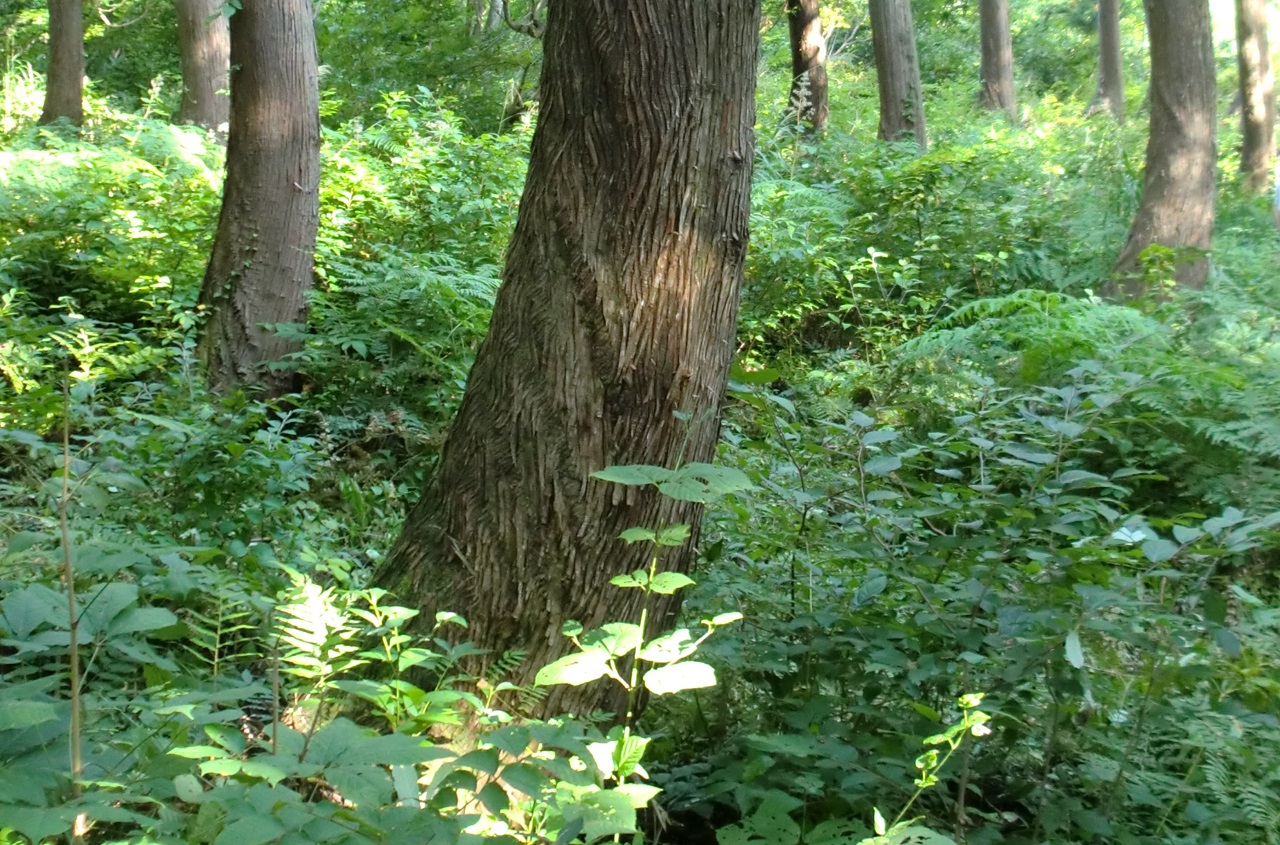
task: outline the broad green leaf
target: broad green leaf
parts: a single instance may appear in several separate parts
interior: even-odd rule
[[[636,814],[630,796],[613,790],[603,790],[584,794],[578,801],[584,823],[584,838],[589,843],[614,835],[635,833],[636,829]]]
[[[691,534],[691,527],[687,524],[674,524],[663,528],[659,531],[654,539],[655,545],[666,547],[678,547],[684,545],[688,540]]]
[[[240,819],[227,826],[216,839],[214,845],[263,845],[281,836],[287,832],[283,824],[270,815],[255,815]]]
[[[1085,658],[1078,630],[1072,629],[1066,636],[1064,645],[1066,660],[1072,666],[1078,669],[1083,668],[1085,662]]]
[[[1154,538],[1143,543],[1141,547],[1144,556],[1152,563],[1160,563],[1173,557],[1179,550],[1178,544],[1164,538]]]
[[[653,592],[666,595],[672,594],[679,590],[694,584],[694,580],[680,573],[672,572],[660,572],[655,575],[648,586]]]
[[[639,809],[646,807],[662,790],[658,787],[647,784],[637,783],[624,783],[615,788],[614,792],[628,797],[633,807]]]
[[[26,728],[54,720],[57,716],[57,709],[52,703],[37,701],[7,701],[0,708],[0,730],[9,730]]]
[[[535,677],[535,685],[542,686],[557,684],[578,685],[592,681],[604,676],[609,670],[608,661],[609,655],[601,650],[594,649],[567,655],[542,668]]]
[[[715,686],[716,680],[714,669],[707,664],[696,661],[689,661],[653,668],[644,674],[644,684],[654,695],[663,695],[690,689],[705,688]]]
[[[172,612],[164,608],[152,607],[136,607],[125,611],[112,620],[106,632],[108,636],[120,636],[132,633],[141,633],[155,631],[177,624],[179,620]]]
[[[622,466],[612,466],[592,473],[592,477],[604,481],[632,486],[639,485],[655,484],[667,480],[673,475],[673,471],[662,467],[647,465],[624,465]]]
[[[867,446],[880,444],[895,441],[898,437],[898,432],[890,428],[886,428],[868,432],[862,436],[862,443]]]
[[[900,457],[896,455],[881,455],[872,458],[866,461],[863,466],[866,473],[870,475],[877,476],[887,475],[899,469],[902,465],[902,461]]]
[[[610,656],[618,656],[633,653],[640,644],[642,636],[641,628],[633,623],[609,623],[591,632],[582,638],[583,648],[589,650],[603,650]]]
[[[1011,443],[1003,446],[1003,451],[1017,459],[1038,465],[1045,465],[1053,463],[1058,457],[1053,453],[1034,447],[1016,443]]]
[[[621,539],[629,543],[645,541],[653,542],[656,537],[655,532],[651,529],[639,527],[633,527],[624,531],[619,535]]]
[[[687,629],[679,629],[660,636],[649,642],[641,649],[639,657],[643,660],[659,664],[670,663],[674,661],[693,654],[696,649],[692,647],[693,638],[691,632]]]
[[[509,786],[531,797],[538,797],[548,788],[550,781],[537,767],[525,762],[521,762],[504,768],[500,774],[501,780]]]
[[[728,612],[714,616],[710,621],[711,626],[716,627],[727,625],[739,621],[743,618],[743,614],[739,612]]]

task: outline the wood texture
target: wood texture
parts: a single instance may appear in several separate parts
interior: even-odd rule
[[[618,487],[588,477],[608,465],[671,465],[713,459],[734,334],[749,224],[759,6],[748,0],[582,0],[549,4],[541,105],[524,194],[488,336],[481,346],[440,462],[377,579],[419,605],[428,621],[439,609],[459,612],[471,622],[467,636],[497,657],[510,648],[528,651],[519,683],[571,648],[559,631],[567,618],[591,628],[607,621],[637,621],[641,593],[608,586],[611,576],[646,566],[649,549],[617,539],[626,527],[689,523],[698,526],[702,507],[660,499],[651,489]],[[554,688],[542,707],[544,713],[617,706],[614,684]],[[655,606],[654,628],[669,623],[677,602],[663,599]],[[686,570],[692,553],[687,548],[663,559],[665,569]]]
[[[927,146],[927,132],[913,19],[909,0],[870,0],[869,7],[878,84],[880,109],[878,136],[881,140],[894,141],[913,137],[923,151]]]
[[[313,256],[318,222],[319,132],[317,60],[310,0],[254,0],[245,4],[231,18],[231,117],[222,205],[216,236],[199,301],[208,314],[199,348],[211,388],[221,392],[245,385],[271,397],[293,389],[292,374],[270,367],[296,348],[296,344],[279,336],[270,325],[305,321],[306,295],[312,283]]]

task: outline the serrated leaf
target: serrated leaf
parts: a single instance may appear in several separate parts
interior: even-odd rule
[[[633,527],[622,532],[618,537],[628,543],[632,543],[646,541],[653,542],[656,538],[655,532],[651,529],[639,527]]]
[[[591,650],[567,655],[542,668],[535,677],[535,685],[540,686],[563,684],[577,686],[597,679],[606,675],[609,669],[608,662],[609,654],[600,650]]]
[[[644,684],[654,695],[664,695],[691,689],[705,688],[715,686],[716,678],[714,670],[710,665],[696,661],[681,662],[651,669],[644,674]]]
[[[582,642],[585,649],[594,650],[601,650],[614,657],[632,653],[640,645],[642,634],[640,627],[636,624],[616,622],[607,624],[583,637]]]
[[[679,629],[658,637],[646,644],[640,652],[640,659],[647,661],[660,664],[670,663],[694,653],[695,649],[691,645],[693,640],[691,632],[687,629]]]
[[[691,534],[691,527],[687,524],[673,524],[664,528],[656,534],[654,541],[656,545],[664,547],[678,547],[684,545],[688,540]]]
[[[665,595],[670,595],[681,589],[692,585],[696,582],[687,576],[677,572],[660,572],[655,575],[650,582],[649,587],[653,592]]]

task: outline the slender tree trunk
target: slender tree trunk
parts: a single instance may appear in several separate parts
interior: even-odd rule
[[[1099,74],[1097,89],[1087,112],[1092,113],[1104,110],[1109,111],[1118,123],[1123,124],[1125,120],[1125,94],[1123,76],[1123,60],[1120,35],[1120,0],[1098,0],[1098,11]]]
[[[83,122],[83,81],[85,73],[83,6],[82,0],[48,0],[49,32],[48,66],[45,97],[39,123],[45,125],[63,118],[78,126]]]
[[[228,19],[221,14],[222,0],[175,0],[181,68],[184,90],[178,118],[179,123],[190,123],[223,132],[229,121],[229,97],[230,41]]]
[[[1267,13],[1265,0],[1235,0],[1242,124],[1241,169],[1248,189],[1255,192],[1263,192],[1270,183],[1271,162],[1275,152],[1275,106],[1274,79],[1267,33]]]
[[[895,141],[913,136],[923,151],[928,144],[917,50],[910,0],[870,0],[869,8],[879,92],[880,116],[878,136],[881,140]]]
[[[249,385],[272,397],[291,390],[292,375],[268,367],[296,349],[296,344],[277,335],[271,324],[304,322],[306,314],[306,294],[311,285],[314,248],[318,222],[319,136],[317,59],[310,0],[249,0],[231,18],[231,116],[222,207],[212,253],[199,301],[209,314],[199,346],[211,388],[221,391]]]
[[[1191,249],[1194,254],[1177,265],[1176,281],[1185,287],[1202,288],[1208,272],[1207,251],[1211,244],[1215,213],[1216,181],[1216,81],[1208,0],[1144,0],[1149,32],[1151,61],[1150,86],[1151,115],[1142,200],[1115,269],[1118,278],[1107,289],[1114,298],[1130,298],[1145,292],[1139,276],[1141,252],[1154,244],[1178,250]]]
[[[592,472],[611,465],[643,464],[667,466],[713,458],[731,357],[749,223],[759,6],[748,0],[582,0],[550,3],[538,120],[521,207],[493,317],[434,477],[410,515],[377,580],[431,613],[451,609],[469,619],[468,637],[496,658],[509,648],[528,651],[518,682],[529,682],[538,668],[571,648],[559,632],[567,618],[591,627],[612,620],[638,621],[641,594],[609,586],[610,577],[647,565],[648,549],[617,539],[626,527],[689,523],[697,530],[702,506],[661,499],[649,488],[623,488],[589,478]],[[542,712],[617,703],[610,684],[553,688]],[[654,607],[654,628],[668,623],[677,603],[665,598]],[[664,569],[686,570],[691,553],[687,547],[663,559]]]
[[[488,0],[487,7],[485,29],[491,32],[497,31],[504,25],[503,14],[503,0]]]
[[[801,121],[806,122],[815,134],[824,131],[829,115],[828,86],[826,63],[826,39],[823,34],[818,0],[786,0],[785,10],[788,17],[792,63],[791,106]]]
[[[1013,73],[1013,57],[1008,0],[979,0],[980,22],[981,62],[980,74],[982,87],[979,98],[980,105],[989,110],[1006,112],[1011,119],[1016,119],[1017,112]]]

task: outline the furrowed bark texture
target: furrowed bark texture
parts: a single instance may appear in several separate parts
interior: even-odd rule
[[[1241,169],[1248,189],[1255,192],[1263,192],[1270,183],[1270,171],[1275,149],[1275,107],[1274,78],[1267,32],[1267,13],[1265,0],[1236,0],[1236,26],[1241,103],[1242,129]]]
[[[263,324],[304,322],[306,314],[306,294],[311,285],[315,241],[318,223],[319,135],[317,60],[310,0],[252,0],[235,12],[230,22],[232,78],[226,177],[218,229],[199,300],[209,313],[199,348],[211,389],[222,391],[248,385],[271,397],[292,390],[293,375],[268,368],[297,347]]]
[[[878,136],[881,140],[896,141],[913,136],[922,151],[927,147],[927,135],[917,51],[910,0],[869,0],[869,10],[879,91],[880,113]]]
[[[1216,195],[1216,85],[1208,0],[1144,0],[1149,32],[1151,60],[1150,90],[1151,114],[1142,199],[1114,272],[1118,278],[1108,286],[1107,293],[1116,298],[1130,298],[1144,293],[1142,283],[1133,277],[1140,273],[1140,253],[1152,244],[1207,251],[1212,243]],[[1203,288],[1208,272],[1207,256],[1179,263],[1175,279],[1181,286]]]
[[[1123,124],[1125,119],[1125,95],[1123,77],[1123,60],[1120,36],[1120,0],[1098,0],[1098,11],[1099,74],[1097,89],[1088,109],[1089,113],[1108,111],[1118,123]]]
[[[981,88],[979,98],[980,105],[988,110],[1005,112],[1011,119],[1016,119],[1017,112],[1013,73],[1013,57],[1008,0],[979,0],[980,24],[981,62],[980,70]]]
[[[593,481],[589,473],[611,465],[644,464],[667,466],[713,458],[733,342],[748,230],[759,6],[748,0],[579,0],[550,4],[539,117],[524,194],[488,336],[481,346],[435,476],[411,513],[377,580],[421,606],[428,622],[439,609],[460,612],[470,621],[468,637],[497,657],[510,648],[529,652],[517,681],[528,684],[541,666],[572,649],[559,630],[567,618],[591,628],[607,621],[638,621],[641,593],[609,586],[611,576],[646,566],[650,549],[616,539],[628,527],[688,523],[697,528],[702,507],[663,500],[651,490]],[[616,693],[605,683],[553,688],[541,712],[587,711],[598,705],[616,710]],[[670,623],[677,602],[664,599],[656,606],[651,631]],[[663,568],[686,570],[692,553],[688,548],[663,559]],[[675,419],[673,411],[693,415],[691,424]]]
[[[195,124],[217,131],[224,130],[229,121],[230,100],[229,96],[230,42],[228,19],[221,14],[222,0],[174,0],[177,15],[180,62],[184,90],[177,122]]]
[[[41,114],[38,122],[41,126],[64,118],[77,126],[83,122],[83,81],[85,73],[83,6],[82,0],[48,0],[49,32],[46,90]]]
[[[801,121],[807,123],[812,132],[818,133],[824,130],[829,116],[828,83],[826,64],[826,39],[822,33],[819,0],[787,0],[785,8],[788,19],[792,66],[792,81],[790,95],[791,106]]]

